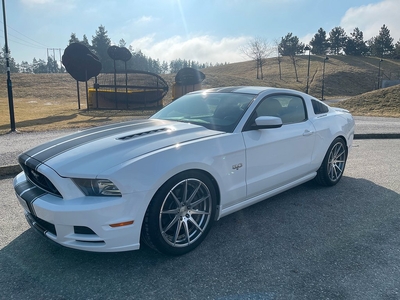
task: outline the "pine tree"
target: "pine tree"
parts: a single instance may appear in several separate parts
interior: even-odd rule
[[[20,65],[20,69],[19,67],[21,73],[33,73],[32,65],[30,64],[26,61],[22,61]]]
[[[9,47],[8,49],[8,61],[11,73],[17,73],[19,72],[19,68],[15,60],[11,55],[11,51]],[[5,56],[6,51],[5,46],[2,49],[1,53],[0,51],[0,62],[2,66],[0,68],[2,71],[1,73],[5,73],[7,72],[6,65],[6,54]]]
[[[326,36],[326,32],[322,29],[324,28],[320,28],[316,34],[314,36],[310,42],[310,44],[312,48],[311,53],[315,54],[316,55],[325,55],[329,47],[329,43]]]
[[[75,33],[71,33],[71,35],[69,41],[69,45],[74,43],[78,43],[80,42],[78,38],[77,38]]]
[[[100,25],[97,31],[96,30],[96,35],[92,37],[92,46],[93,50],[98,57],[102,64],[102,72],[112,72],[114,68],[113,65],[113,61],[108,55],[107,51],[108,49],[111,45],[111,41],[107,34],[107,31],[106,31],[104,26]]]
[[[58,66],[57,62],[54,58],[49,56],[48,59],[46,66],[47,68],[47,73],[59,73],[60,71],[59,67]]]
[[[33,73],[37,74],[42,73],[48,73],[47,66],[46,62],[43,60],[42,59],[36,60],[34,57],[32,65]]]
[[[81,43],[86,46],[89,50],[92,50],[92,46],[90,44],[86,35],[84,33]]]
[[[393,39],[390,35],[390,31],[385,24],[380,28],[379,35],[371,39],[371,54],[382,58],[385,57],[389,57],[393,55],[394,46],[393,43]]]
[[[126,41],[124,39],[120,39],[119,44],[118,46],[121,47],[126,47]]]
[[[359,56],[365,55],[368,51],[368,48],[363,38],[363,32],[357,27],[356,27],[347,39],[346,44],[344,47],[344,51],[346,55],[350,55]]]
[[[299,38],[291,33],[288,33],[286,36],[281,38],[281,41],[278,46],[278,51],[280,55],[285,56],[293,56],[297,54],[299,54],[303,52],[304,46],[303,44],[299,42]]]
[[[400,38],[399,40],[395,45],[394,54],[393,58],[398,59],[400,59]]]
[[[343,28],[339,26],[340,27],[337,27],[333,28],[329,34],[329,39],[331,51],[329,51],[335,55],[338,55],[345,46],[346,45],[347,37],[345,32]]]

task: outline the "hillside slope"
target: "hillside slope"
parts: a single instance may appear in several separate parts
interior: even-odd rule
[[[68,128],[80,128],[121,121],[129,119],[135,116],[140,117],[151,115],[155,111],[140,110],[132,111],[86,110],[86,100],[85,83],[79,83],[80,109],[78,109],[77,84],[68,73],[62,74],[11,74],[15,115],[18,130],[25,131],[35,131]],[[324,98],[328,100],[347,99],[334,105],[348,109],[355,115],[400,117],[400,86],[376,90],[378,73],[385,79],[400,79],[400,60],[388,60],[382,61],[379,69],[379,58],[363,57],[330,56],[329,60],[325,61],[325,71],[323,73],[324,57],[310,56],[310,66],[309,93],[317,98],[321,98],[322,90],[322,74],[325,78]],[[240,85],[254,85],[279,87],[305,91],[307,84],[308,56],[300,56],[296,58],[297,81],[294,67],[289,58],[282,58],[279,65],[277,58],[268,59],[263,68],[264,79],[256,79],[255,63],[251,61],[229,64],[200,70],[207,76],[203,82],[203,88]],[[10,123],[6,74],[0,74],[0,133],[9,131]],[[171,88],[163,101],[166,105],[172,101],[172,87],[174,82],[175,74],[162,75]],[[93,87],[93,80],[89,80],[88,87]]]
[[[379,68],[379,59],[372,57],[330,56],[325,62],[325,72],[323,72],[324,61],[324,57],[316,56],[310,56],[310,62],[309,93],[316,97],[321,98],[322,90],[322,79],[324,74],[325,85],[324,90],[324,98],[345,98],[354,96],[374,90],[377,86],[378,72],[383,79],[400,79],[400,60],[384,60]],[[298,90],[305,91],[307,86],[308,56],[297,56],[296,61],[297,75],[298,81],[296,81],[295,69],[291,60],[287,57],[282,57],[280,62],[281,76],[279,72],[279,64],[277,58],[268,59],[266,64],[263,69],[264,80],[256,80],[256,71],[254,62],[244,62],[209,68],[202,70],[206,75],[205,85],[213,87],[219,84],[240,83],[248,84],[249,83],[257,85],[289,88]]]
[[[343,108],[347,109],[355,115],[364,116],[394,117],[400,117],[400,85],[394,86],[369,92],[356,96],[350,98],[340,102],[339,106]]]

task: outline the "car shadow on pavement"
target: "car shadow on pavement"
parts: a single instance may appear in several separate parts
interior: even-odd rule
[[[63,122],[69,120],[73,120],[79,115],[75,113],[73,114],[67,115],[63,115],[49,116],[41,118],[34,119],[22,121],[18,121],[16,125],[19,129],[22,128],[27,128],[31,127],[31,128],[36,126],[50,124],[59,122]],[[0,131],[9,129],[10,125],[5,124],[7,125],[0,125]]]
[[[328,188],[307,184],[295,188],[219,220],[203,243],[195,250],[181,257],[170,257],[155,252],[145,247],[138,251],[115,253],[92,253],[68,249],[48,242],[31,229],[23,232],[0,251],[0,264],[5,272],[1,272],[0,281],[5,299],[15,298],[20,299],[202,299],[291,299],[353,298],[364,299],[392,297],[399,291],[398,279],[400,275],[400,234],[400,194],[364,179],[358,179],[344,176],[338,185]]]

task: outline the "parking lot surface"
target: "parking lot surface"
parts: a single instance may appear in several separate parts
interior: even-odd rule
[[[206,240],[195,250],[181,257],[170,257],[156,253],[145,247],[138,251],[119,253],[91,253],[72,250],[51,244],[28,227],[13,191],[11,177],[1,177],[0,190],[4,193],[0,200],[0,272],[1,299],[236,299],[400,299],[400,180],[400,139],[355,140],[342,181],[334,187],[324,188],[308,183],[221,219],[216,223]]]

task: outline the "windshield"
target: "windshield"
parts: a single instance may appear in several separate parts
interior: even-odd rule
[[[157,119],[170,120],[190,123],[200,125],[210,129],[228,132],[232,132],[249,106],[250,103],[255,95],[250,94],[230,93],[208,93],[204,92],[200,93],[188,94],[181,97],[174,101],[151,117],[151,119]]]

